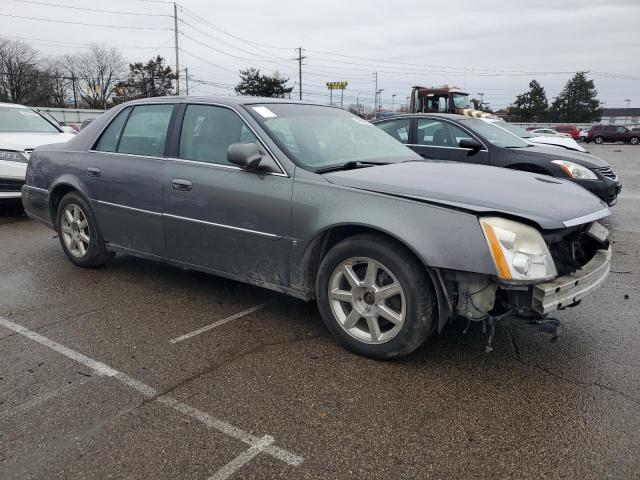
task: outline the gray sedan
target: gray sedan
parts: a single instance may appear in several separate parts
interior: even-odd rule
[[[508,315],[529,323],[540,321],[552,310],[574,306],[606,278],[611,260],[606,230],[596,221],[610,213],[605,203],[574,183],[545,176],[479,165],[427,161],[367,122],[336,108],[271,99],[169,97],[124,103],[95,120],[67,143],[36,148],[29,161],[22,199],[28,214],[57,231],[66,256],[79,267],[103,266],[116,252],[139,256],[255,284],[304,299],[316,299],[325,324],[341,344],[358,353],[381,359],[409,354],[454,316],[491,325]]]

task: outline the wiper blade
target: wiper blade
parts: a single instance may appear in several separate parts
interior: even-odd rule
[[[325,173],[333,171],[345,170],[375,166],[387,165],[391,162],[378,162],[356,161],[350,161],[343,164],[324,167],[315,170],[315,173]]]

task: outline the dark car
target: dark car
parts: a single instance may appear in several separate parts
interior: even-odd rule
[[[580,138],[580,133],[579,128],[578,130],[576,126],[570,125],[559,125],[554,127],[555,130],[560,133],[564,133],[569,135],[575,140],[579,140]]]
[[[100,116],[63,146],[50,145],[37,148],[30,157],[22,199],[28,215],[56,230],[65,255],[78,267],[94,267],[106,263],[116,251],[220,275],[306,299],[316,298],[325,325],[346,348],[371,357],[390,358],[411,353],[454,315],[492,325],[509,315],[529,325],[554,310],[575,305],[606,279],[612,257],[605,228],[596,221],[611,213],[601,201],[572,182],[498,168],[447,162],[428,162],[364,120],[341,109],[274,99],[231,97],[166,97],[125,103]]]
[[[410,114],[373,122],[377,126],[418,153],[424,158],[481,164],[533,172],[571,180],[586,188],[610,205],[615,205],[622,184],[608,162],[591,154],[552,147],[535,146],[485,120],[450,114]]]
[[[640,144],[640,132],[631,130],[624,126],[608,125],[594,125],[589,131],[587,137],[587,143],[592,141],[597,144],[601,144],[605,142],[619,142],[619,141],[636,145]]]

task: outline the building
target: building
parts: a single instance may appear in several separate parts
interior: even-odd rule
[[[640,108],[603,108],[600,123],[610,125],[627,125],[640,123]]]

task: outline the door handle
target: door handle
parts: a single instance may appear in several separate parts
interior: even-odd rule
[[[184,179],[173,179],[172,182],[172,187],[174,190],[183,191],[189,191],[191,190],[193,185],[191,181]]]
[[[90,177],[100,177],[101,173],[101,170],[98,168],[94,167],[90,167],[88,168],[87,169],[87,175]]]

